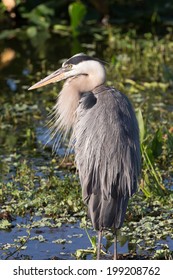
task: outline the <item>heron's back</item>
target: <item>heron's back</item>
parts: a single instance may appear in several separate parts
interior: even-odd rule
[[[100,229],[103,227],[113,227],[118,228],[122,226],[129,198],[137,189],[137,182],[140,171],[140,157],[139,134],[137,121],[132,107],[126,96],[113,88],[102,86],[97,87],[92,93],[85,93],[82,97],[77,112],[77,118],[74,130],[76,161],[82,187],[82,193],[84,201],[88,204],[89,214],[95,229]]]

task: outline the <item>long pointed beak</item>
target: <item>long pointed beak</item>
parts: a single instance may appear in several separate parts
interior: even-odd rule
[[[46,77],[30,87],[28,90],[30,90],[38,88],[44,86],[48,84],[57,82],[67,78],[68,76],[67,72],[66,72],[65,68],[62,67]]]

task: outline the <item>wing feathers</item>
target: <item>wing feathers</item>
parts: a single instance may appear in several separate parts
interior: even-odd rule
[[[138,126],[134,111],[127,97],[114,89],[101,86],[96,89],[94,93],[85,94],[80,100],[80,104],[77,110],[77,119],[74,130],[76,160],[82,187],[83,200],[88,204],[90,215],[95,228],[112,226],[119,227],[122,225],[129,197],[137,190],[137,181],[140,171],[140,158],[139,135]]]

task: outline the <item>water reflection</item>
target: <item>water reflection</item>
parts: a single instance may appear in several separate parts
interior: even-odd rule
[[[7,84],[11,91],[16,91],[17,89],[17,85],[15,81],[16,80],[14,80],[10,78],[7,79]]]

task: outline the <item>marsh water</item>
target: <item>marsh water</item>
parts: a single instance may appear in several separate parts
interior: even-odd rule
[[[81,221],[86,214],[77,214],[78,210],[72,208],[73,197],[68,199],[69,207],[67,216],[62,219],[62,213],[56,216],[56,211],[50,210],[50,206],[54,207],[55,200],[48,194],[47,198],[40,196],[36,197],[30,192],[45,184],[45,180],[52,186],[52,176],[56,176],[61,180],[72,175],[77,177],[73,161],[73,155],[64,159],[66,147],[62,145],[56,154],[52,154],[52,142],[45,145],[47,141],[46,134],[47,130],[46,123],[47,117],[56,101],[57,96],[62,84],[52,85],[40,90],[32,91],[27,90],[31,85],[59,67],[63,59],[67,58],[75,53],[84,52],[95,55],[105,59],[104,43],[100,41],[92,41],[91,38],[79,40],[52,34],[48,39],[39,42],[34,40],[18,39],[0,40],[0,83],[1,87],[0,92],[0,170],[2,200],[0,204],[0,213],[2,222],[0,233],[0,259],[74,259],[76,250],[91,248],[91,243],[88,236],[93,239],[96,234],[89,225],[87,232],[81,225]],[[158,121],[158,112],[162,111],[162,117],[167,112],[169,116],[172,114],[173,106],[170,102],[173,98],[170,94],[162,96],[157,94],[145,99],[137,91],[130,97],[136,108],[147,100],[151,108],[155,104],[154,118]],[[119,238],[118,253],[124,255],[132,253],[137,240],[129,246],[128,239],[124,234],[123,238]],[[164,246],[173,252],[173,245],[172,236],[167,234],[163,239],[161,235],[156,245],[151,245],[151,251]],[[142,249],[141,258],[146,257],[150,254]],[[86,211],[77,201],[76,204],[80,211]],[[112,253],[113,248],[111,242],[108,247],[108,251]],[[169,218],[172,227],[172,212],[171,208]],[[127,57],[123,55],[121,62],[126,61]],[[88,253],[85,257],[92,258],[92,254]],[[4,201],[2,195],[6,185]],[[105,237],[103,241],[106,247],[107,241]],[[40,200],[45,200],[42,206]],[[164,177],[165,181],[171,179]],[[39,210],[35,211],[37,204]],[[57,221],[52,223],[51,219]],[[29,201],[29,194],[32,207]],[[23,189],[25,193],[21,194]]]

